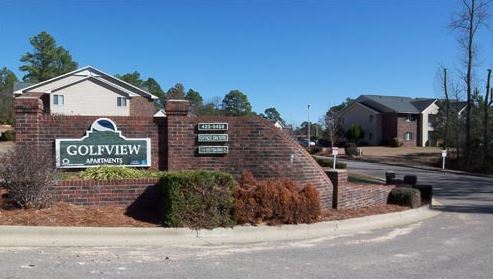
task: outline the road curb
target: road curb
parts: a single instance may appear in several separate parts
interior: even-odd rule
[[[66,247],[75,246],[79,247],[110,246],[178,246],[182,245],[191,246],[221,245],[228,244],[243,244],[265,242],[288,241],[295,241],[319,238],[354,233],[376,229],[404,225],[424,220],[440,214],[440,212],[432,210],[428,205],[419,208],[398,212],[349,219],[338,221],[331,221],[309,224],[274,226],[239,226],[232,228],[219,228],[211,230],[194,230],[182,228],[132,228],[58,227],[8,226],[0,226],[0,247]]]

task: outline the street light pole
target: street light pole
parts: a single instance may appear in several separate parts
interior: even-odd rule
[[[310,104],[307,105],[308,119],[308,144],[307,142],[308,146],[308,150],[310,150],[310,140],[311,142],[310,137],[311,139],[310,132],[310,125],[311,127],[310,118]]]

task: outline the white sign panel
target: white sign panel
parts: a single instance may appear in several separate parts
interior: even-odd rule
[[[228,130],[228,123],[198,123],[198,131],[224,131]]]
[[[201,154],[228,154],[229,150],[228,146],[199,146],[198,153]]]
[[[443,158],[447,157],[447,150],[442,150],[442,156]]]
[[[198,142],[228,142],[228,134],[199,134],[198,137]]]
[[[332,154],[333,156],[337,156],[338,154],[338,147],[333,147],[332,150]]]

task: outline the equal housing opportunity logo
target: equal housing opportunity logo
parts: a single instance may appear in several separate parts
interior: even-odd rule
[[[123,136],[113,121],[107,118],[98,118],[91,126],[84,137],[77,139],[55,139],[56,159],[56,166],[59,168],[79,168],[92,167],[100,165],[115,165],[137,167],[150,167],[151,161],[151,149],[150,138],[127,138]]]

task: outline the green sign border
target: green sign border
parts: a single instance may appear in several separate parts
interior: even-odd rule
[[[105,120],[110,122],[114,125],[115,129],[114,133],[115,133],[121,138],[129,141],[133,140],[146,141],[146,164],[134,165],[116,165],[114,166],[137,167],[151,167],[151,138],[127,138],[122,136],[121,132],[117,127],[115,123],[111,119],[105,118],[99,118],[94,121],[89,130],[87,130],[85,135],[81,138],[77,139],[55,139],[55,145],[56,167],[59,168],[77,168],[79,169],[84,168],[97,167],[101,165],[65,165],[61,164],[60,153],[60,144],[62,141],[75,142],[79,142],[89,137],[93,132],[93,124],[101,120]]]

